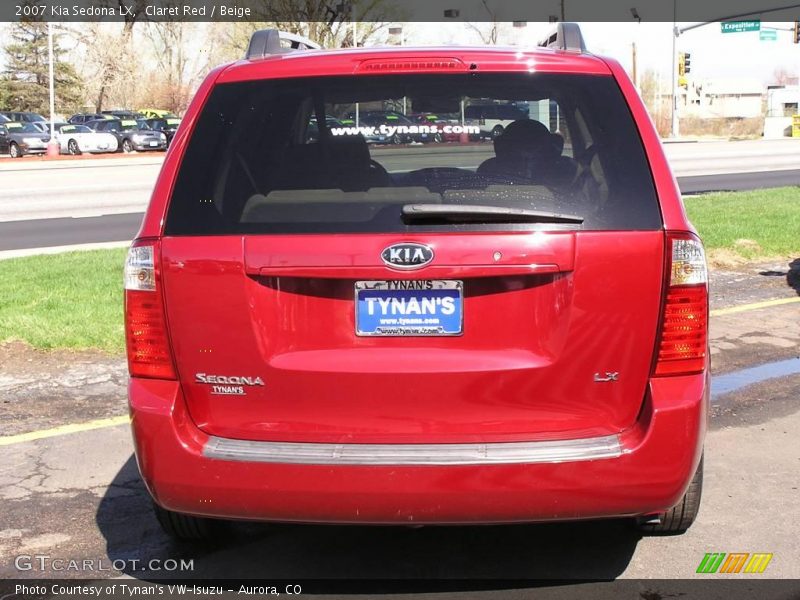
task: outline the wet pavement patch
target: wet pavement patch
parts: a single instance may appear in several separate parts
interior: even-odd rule
[[[712,402],[720,397],[748,386],[768,380],[800,373],[800,357],[772,362],[736,371],[712,378],[711,390]]]

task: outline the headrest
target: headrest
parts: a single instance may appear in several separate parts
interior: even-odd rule
[[[362,165],[370,163],[370,155],[367,143],[362,134],[356,135],[338,136],[329,138],[330,146],[329,150],[330,154],[330,158],[338,164],[349,164]]]
[[[513,122],[506,127],[501,135],[494,139],[495,155],[501,159],[510,159],[522,157],[533,157],[554,158],[561,154],[557,147],[557,143],[547,127],[538,121],[530,119],[521,119]]]

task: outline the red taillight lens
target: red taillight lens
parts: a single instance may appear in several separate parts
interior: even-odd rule
[[[176,379],[167,332],[158,267],[159,246],[157,242],[142,240],[134,242],[129,251],[125,267],[125,330],[129,372],[132,377],[141,377],[167,379]]]
[[[668,238],[670,253],[670,263],[667,271],[669,278],[663,310],[658,355],[654,371],[655,376],[701,373],[707,366],[708,314],[708,295],[705,259],[701,242],[692,234],[670,234]]]

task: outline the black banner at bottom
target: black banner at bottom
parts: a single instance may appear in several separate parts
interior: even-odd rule
[[[307,580],[168,580],[150,581],[113,579],[101,580],[48,580],[44,579],[8,580],[0,582],[0,600],[84,599],[89,598],[112,599],[149,598],[175,599],[236,598],[289,598],[319,595],[351,595],[363,597],[382,596],[389,594],[413,595],[419,599],[433,594],[438,600],[450,597],[465,598],[533,598],[545,600],[589,599],[594,600],[665,600],[669,598],[713,600],[734,600],[756,598],[760,600],[800,600],[800,580],[771,580],[752,577],[746,579],[738,577],[683,580],[633,579],[610,581],[555,580]]]

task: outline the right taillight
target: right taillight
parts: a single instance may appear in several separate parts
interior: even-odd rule
[[[157,241],[138,240],[131,246],[126,260],[124,277],[125,291],[125,330],[129,372],[132,377],[141,377],[165,379],[175,379],[175,373],[167,331],[158,263],[159,246]]]
[[[669,278],[666,288],[666,295],[662,312],[658,354],[654,370],[656,376],[692,374],[702,372],[707,364],[708,316],[708,295],[706,262],[702,243],[695,235],[687,233],[667,234],[669,264],[665,275]]]

